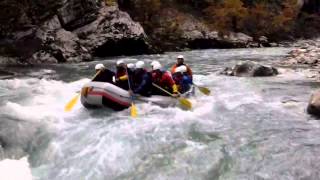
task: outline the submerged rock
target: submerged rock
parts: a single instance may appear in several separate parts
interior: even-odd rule
[[[315,92],[311,95],[307,108],[307,112],[310,114],[320,117],[320,90],[319,90]]]
[[[241,77],[243,76],[250,77],[269,76],[273,76],[278,74],[278,70],[276,68],[269,66],[262,65],[251,61],[243,61],[245,62],[240,62],[231,68],[229,67],[225,68],[221,73],[222,74],[232,76],[237,76]]]

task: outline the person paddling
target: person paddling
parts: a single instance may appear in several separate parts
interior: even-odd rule
[[[171,93],[175,95],[173,96],[179,96],[179,94],[177,86],[172,78],[171,74],[169,72],[160,70],[162,67],[160,63],[158,62],[152,64],[152,79],[153,83],[157,85]],[[153,90],[153,94],[162,95],[163,95],[167,96],[168,94],[160,90],[159,89],[159,88],[154,87]]]
[[[116,63],[116,71],[115,80],[115,84],[119,87],[126,90],[129,90],[128,81],[127,71],[126,68],[127,68],[126,65],[123,60],[118,60]]]
[[[152,82],[152,78],[150,73],[145,70],[144,67],[145,65],[143,61],[139,61],[135,64],[135,68],[132,79],[133,81],[133,88],[132,92],[128,92],[132,95],[133,94],[139,94],[143,96],[147,96],[147,97],[151,95]]]
[[[192,79],[191,78],[187,73],[187,67],[183,65],[181,66],[180,66],[175,69],[175,73],[173,74],[173,78],[175,82],[178,86],[178,89],[180,93],[184,93],[188,91],[191,87],[193,83]]]
[[[98,71],[100,71],[99,74],[91,81],[104,82],[113,83],[113,78],[115,75],[116,74],[112,71],[108,69],[106,69],[104,65],[100,63],[95,66],[95,70],[97,74]]]
[[[184,59],[183,55],[179,55],[178,57],[177,55],[177,62],[176,64],[172,66],[171,71],[172,74],[174,74],[177,67],[182,66],[182,65],[186,66],[187,70],[187,72],[186,72],[190,77],[192,79],[194,78],[192,77],[193,75],[191,68],[186,64],[184,63]]]

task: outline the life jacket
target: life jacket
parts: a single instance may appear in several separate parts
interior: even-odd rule
[[[190,89],[192,84],[192,80],[190,76],[186,73],[184,74],[180,73],[177,73],[173,74],[173,76],[174,79],[176,84],[177,84],[179,92],[182,93],[184,93]]]
[[[172,75],[173,79],[177,85],[179,85],[183,78],[183,77],[182,73],[173,73]]]
[[[152,81],[152,77],[151,73],[148,72],[144,69],[138,69],[134,71],[132,81],[133,79],[133,89],[134,93],[136,93],[145,96],[149,96],[151,95]]]
[[[191,69],[188,65],[183,63],[184,64],[179,65],[177,64],[173,65],[171,69],[171,73],[174,74],[177,67],[182,66],[180,65],[185,65],[187,69],[187,73],[191,78],[192,79],[193,74]]]
[[[113,83],[112,78],[113,80],[113,76],[115,76],[115,73],[113,71],[106,69],[102,70],[101,71],[92,81],[103,82]]]
[[[120,67],[116,69],[118,70],[117,71],[115,76],[117,80],[118,79],[115,84],[119,87],[123,89],[128,90],[129,88],[128,82],[128,78],[127,73],[125,68],[121,67]]]
[[[171,93],[177,93],[178,90],[176,85],[170,73],[166,71],[154,71],[152,74],[152,79],[153,83],[157,84],[158,85],[164,89],[170,92]],[[156,89],[154,90],[158,93],[155,94],[159,94],[163,95],[164,93],[161,92],[161,93],[157,90]]]
[[[127,80],[127,73],[125,68],[121,67],[119,67],[118,69],[117,67],[116,76],[115,74],[116,79],[125,80]]]

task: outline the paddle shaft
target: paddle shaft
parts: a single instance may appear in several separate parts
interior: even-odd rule
[[[152,85],[158,88],[164,92],[170,95],[170,96],[174,96],[174,95],[161,87],[154,83],[152,83]]]
[[[130,95],[131,103],[131,109],[130,113],[133,118],[137,117],[137,109],[134,103],[134,100],[133,95]],[[130,80],[128,70],[126,67],[126,72],[128,80],[128,86],[130,91],[132,92]]]

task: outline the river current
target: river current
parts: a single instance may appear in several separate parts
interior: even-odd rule
[[[151,55],[107,58],[88,63],[53,65],[41,65],[28,68],[22,67],[7,67],[10,71],[19,72],[14,79],[0,80],[0,166],[7,163],[6,159],[20,159],[12,167],[12,173],[26,173],[22,168],[15,168],[24,163],[24,167],[35,180],[68,180],[72,179],[101,180],[243,180],[251,179],[264,180],[291,180],[295,179],[314,180],[320,179],[320,121],[307,114],[305,109],[310,95],[319,85],[317,81],[307,78],[303,70],[280,68],[279,76],[258,78],[242,77],[230,77],[219,75],[219,71],[241,60],[250,60],[269,65],[285,56],[290,49],[284,48],[263,48],[259,49],[200,50],[177,53],[172,52],[161,55]],[[128,62],[158,60],[169,68],[175,61],[177,54],[183,54],[187,62],[194,69],[194,83],[210,88],[212,94],[208,96],[202,95],[198,90],[196,97],[191,98],[193,105],[192,111],[184,111],[177,107],[163,108],[149,104],[137,104],[138,118],[134,119],[129,116],[129,110],[114,112],[105,109],[95,110],[86,110],[79,102],[71,112],[67,113],[63,111],[65,105],[94,74],[94,65],[101,61],[112,70],[116,60],[122,59]],[[0,171],[0,180],[8,172]]]

